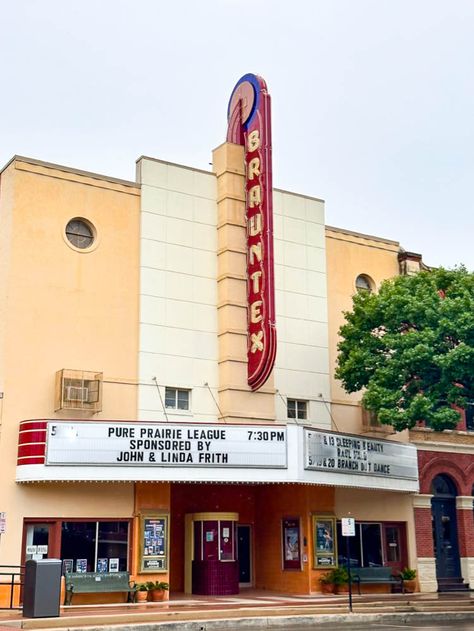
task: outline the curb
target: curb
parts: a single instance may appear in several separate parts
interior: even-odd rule
[[[470,612],[430,612],[363,614],[333,614],[286,616],[241,618],[231,619],[225,618],[208,620],[164,622],[157,622],[117,625],[89,626],[55,628],[54,631],[194,631],[223,631],[233,629],[241,631],[259,629],[284,629],[313,628],[317,624],[324,624],[329,627],[337,625],[362,625],[368,623],[392,623],[405,624],[434,621],[438,624],[445,622],[455,622],[474,621],[474,611]],[[45,628],[40,631],[51,631]]]

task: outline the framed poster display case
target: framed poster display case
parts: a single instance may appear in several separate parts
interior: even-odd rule
[[[282,518],[282,557],[283,561],[282,565],[284,570],[301,570],[301,539],[300,518]]]
[[[169,566],[169,514],[156,512],[145,512],[139,514],[140,528],[139,563],[140,573],[153,573],[168,572]]]
[[[336,523],[336,517],[329,515],[313,515],[312,520],[313,544],[313,566],[315,569],[326,568],[331,568],[337,566],[337,546]]]

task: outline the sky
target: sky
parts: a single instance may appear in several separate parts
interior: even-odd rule
[[[326,224],[396,240],[407,250],[421,253],[427,265],[451,267],[461,263],[474,270],[474,208],[472,188],[474,181],[474,0],[130,0],[0,0],[0,161],[2,165],[16,154],[134,181],[136,159],[143,155],[209,170],[212,149],[225,141],[227,104],[234,85],[242,75],[250,71],[265,77],[272,99],[274,186],[326,200]]]

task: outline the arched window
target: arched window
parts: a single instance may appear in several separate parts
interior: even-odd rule
[[[364,292],[371,293],[375,289],[375,284],[372,278],[365,274],[361,274],[357,276],[355,283],[356,290],[359,292]]]
[[[433,480],[431,486],[431,492],[434,496],[455,497],[457,493],[456,487],[452,479],[448,476],[444,474],[438,474]]]

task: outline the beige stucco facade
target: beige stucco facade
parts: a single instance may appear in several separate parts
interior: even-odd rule
[[[137,386],[138,251],[140,188],[135,184],[20,157],[16,157],[2,170],[0,184],[0,391],[1,436],[0,449],[1,510],[7,513],[6,531],[0,541],[2,563],[19,564],[24,517],[51,517],[65,515],[84,517],[131,515],[133,510],[133,484],[110,487],[106,492],[97,485],[84,484],[22,485],[15,483],[20,420],[32,418],[90,418],[89,414],[78,411],[55,411],[55,373],[65,368],[103,373],[103,407],[93,418],[130,419],[136,416]],[[91,249],[81,251],[71,246],[65,235],[66,224],[75,217],[86,218],[96,231],[96,241]]]
[[[335,347],[343,309],[349,309],[356,274],[370,275],[375,285],[398,272],[398,243],[324,227],[324,201],[277,189],[273,190],[275,291],[278,349],[273,373],[261,389],[253,393],[247,383],[246,236],[242,147],[226,143],[215,149],[213,173],[145,157],[137,160],[137,184],[17,157],[2,171],[0,195],[0,374],[1,408],[0,474],[3,480],[0,510],[7,512],[7,528],[0,540],[0,562],[17,564],[25,559],[25,530],[30,522],[48,521],[54,546],[48,553],[60,555],[64,521],[120,521],[127,527],[127,569],[141,581],[140,556],[143,552],[142,516],[149,513],[170,516],[171,566],[158,576],[170,581],[173,591],[185,589],[184,569],[190,567],[189,549],[184,547],[183,514],[231,512],[252,529],[253,586],[298,592],[319,591],[320,568],[315,559],[315,516],[330,516],[336,533],[336,520],[351,512],[359,522],[373,522],[380,531],[396,522],[409,537],[413,532],[410,492],[417,480],[393,480],[344,471],[317,471],[308,464],[307,430],[355,433],[363,431],[357,397],[346,395],[331,376],[335,362]],[[279,426],[285,438],[285,463],[274,466],[253,465],[237,468],[90,466],[25,465],[17,459],[20,423],[26,419],[101,422],[129,421],[138,428],[150,423],[185,424]],[[103,374],[100,412],[56,410],[56,373],[64,368]],[[283,571],[281,552],[282,523],[293,514],[302,534],[299,573]],[[95,242],[83,251],[72,246],[65,234],[65,225],[73,218],[83,218],[94,228]],[[165,405],[166,389],[189,392],[189,407],[185,409]],[[306,418],[289,418],[288,399],[305,403]],[[263,445],[259,453],[272,452],[276,445]],[[411,562],[414,548],[410,542],[407,553]]]
[[[400,250],[399,242],[332,227],[326,225],[326,246],[327,262],[329,342],[332,410],[335,427],[338,431],[356,433],[362,430],[363,417],[360,405],[361,393],[346,393],[340,382],[333,377],[337,360],[338,331],[344,322],[344,311],[352,310],[352,297],[356,292],[356,278],[362,274],[372,281],[372,289],[376,291],[384,279],[391,278],[399,274],[398,254]],[[378,427],[378,431],[386,433],[386,429]]]

